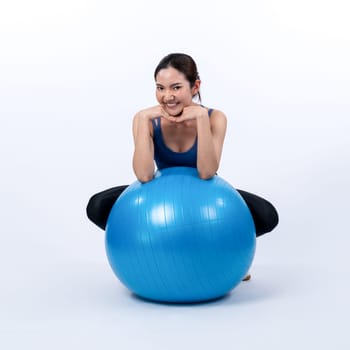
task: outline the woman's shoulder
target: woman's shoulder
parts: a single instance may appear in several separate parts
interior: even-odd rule
[[[226,120],[226,116],[224,112],[216,108],[208,107],[203,107],[207,109],[210,119]]]
[[[226,130],[227,124],[227,118],[224,112],[218,109],[214,108],[208,108],[208,114],[210,118],[210,122],[211,126],[212,129],[221,130]]]
[[[209,116],[214,115],[218,115],[225,116],[224,112],[223,112],[220,110],[214,107],[215,108],[207,106],[201,104],[200,106],[204,108],[208,111],[208,114]]]

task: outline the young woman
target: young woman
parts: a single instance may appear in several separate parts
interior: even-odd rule
[[[185,166],[197,168],[199,177],[204,180],[213,177],[218,170],[225,136],[227,119],[223,112],[207,108],[199,103],[194,102],[196,96],[201,103],[200,92],[201,83],[195,62],[189,55],[178,53],[173,53],[163,58],[155,69],[154,75],[156,86],[156,96],[158,104],[152,107],[141,110],[134,116],[133,123],[134,150],[133,161],[133,169],[138,180],[144,183],[152,180],[155,172],[155,163],[158,169],[175,166]],[[260,197],[242,190],[238,190],[250,209],[256,228],[256,235],[259,236],[272,230],[278,223],[278,213],[271,203]],[[104,191],[94,195],[90,200],[87,207],[87,214],[90,220],[101,228],[105,229],[109,213],[115,201],[127,186],[119,186]]]

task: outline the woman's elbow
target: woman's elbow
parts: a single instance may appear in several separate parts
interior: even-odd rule
[[[199,164],[197,165],[198,175],[200,179],[206,180],[210,179],[216,175],[219,166],[216,162],[212,164],[205,164],[204,166]]]
[[[133,165],[134,174],[139,182],[144,183],[151,181],[154,177],[154,168],[151,164],[151,166],[141,166],[136,162],[134,160]]]
[[[142,183],[146,183],[150,181],[154,178],[154,175],[148,174],[141,174],[143,175],[138,175],[136,176],[138,181]]]
[[[215,176],[216,174],[216,172],[214,172],[206,171],[208,172],[200,171],[198,173],[200,179],[204,180],[208,180]]]

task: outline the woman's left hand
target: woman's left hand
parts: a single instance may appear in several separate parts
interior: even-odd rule
[[[182,113],[178,116],[169,116],[167,119],[172,122],[179,123],[191,120],[196,120],[196,119],[208,116],[208,112],[207,109],[201,106],[196,105],[192,105],[184,108]]]

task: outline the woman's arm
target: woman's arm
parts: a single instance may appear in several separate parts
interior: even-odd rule
[[[207,109],[201,106],[193,106],[193,105],[184,108],[182,115],[178,117],[170,117],[169,120],[179,123],[189,120],[196,120],[197,126],[197,139],[198,143],[197,148],[197,168],[200,178],[205,179],[209,179],[215,175],[219,167],[226,130],[227,122],[226,116],[220,110],[215,110],[214,109],[209,119]]]
[[[197,135],[198,139],[197,160],[197,167],[200,178],[205,179],[209,179],[215,175],[219,167],[226,130],[227,122],[226,116],[220,111],[214,110],[210,118],[208,118],[208,113],[201,114],[197,118]]]
[[[147,118],[147,116],[141,112],[139,112],[134,116],[133,123],[134,150],[133,159],[133,169],[135,174],[137,178],[140,182],[148,182],[153,178],[155,169],[154,162],[154,147],[150,127],[151,119]]]
[[[140,111],[134,116],[133,123],[134,152],[133,157],[133,169],[136,176],[139,181],[144,183],[153,179],[155,170],[154,157],[153,130],[151,120],[158,117],[167,117],[167,115],[159,105]]]

